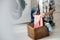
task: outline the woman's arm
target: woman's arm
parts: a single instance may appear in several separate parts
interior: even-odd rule
[[[44,17],[50,14],[53,14],[54,10],[50,10],[49,12],[45,13],[42,14],[42,17]]]
[[[54,14],[53,13],[55,10],[55,4],[54,0],[50,0],[49,6],[50,8],[49,7],[49,12],[42,14],[43,18],[44,17],[50,14]]]

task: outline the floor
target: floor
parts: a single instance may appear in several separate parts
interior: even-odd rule
[[[54,21],[56,24],[52,34],[48,37],[46,37],[38,40],[60,40],[60,3],[59,5],[60,0],[55,0],[56,4],[56,11],[54,15]],[[16,25],[15,30],[16,28],[16,35],[17,33],[19,37],[17,37],[21,40],[32,40],[27,34],[27,24],[24,24],[20,25]]]
[[[59,27],[60,24],[59,19],[60,21],[60,16],[59,18],[60,13],[56,13],[55,15],[54,13],[54,18],[55,16],[54,21],[56,24],[52,34],[51,33],[49,37],[46,37],[39,40],[59,40],[60,38],[60,25]],[[20,38],[20,40],[31,40],[30,36],[29,38],[28,36],[26,28],[27,29],[26,25],[27,26],[26,24],[23,25],[17,25],[19,26],[15,29],[17,30],[16,33],[18,33]],[[20,26],[21,26],[21,27],[20,28]]]

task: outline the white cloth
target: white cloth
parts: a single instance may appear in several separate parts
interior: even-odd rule
[[[45,12],[49,11],[49,0],[39,0],[38,4],[39,2],[40,13],[47,13]],[[47,10],[46,8],[47,6]]]

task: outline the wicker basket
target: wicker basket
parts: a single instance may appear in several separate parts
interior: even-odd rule
[[[30,25],[29,23],[27,27],[28,31],[28,36],[32,38],[33,39],[39,39],[44,37],[49,36],[49,32],[47,28],[45,26],[37,28],[34,28],[34,24],[32,22]]]

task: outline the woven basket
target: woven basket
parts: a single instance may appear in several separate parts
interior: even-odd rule
[[[28,36],[32,38],[33,39],[39,39],[44,37],[49,36],[49,32],[47,28],[45,26],[37,28],[34,28],[34,24],[32,22],[30,25],[29,23],[27,27],[28,31]]]

